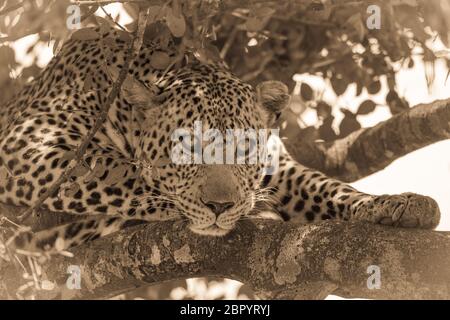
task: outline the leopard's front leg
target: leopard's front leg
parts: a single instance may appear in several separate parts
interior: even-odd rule
[[[367,200],[362,202],[354,207],[352,216],[357,219],[370,221],[376,223],[387,225],[406,227],[432,229],[438,225],[440,218],[440,211],[438,205],[435,200],[429,197],[412,193],[404,193],[397,195],[388,195],[372,196]]]
[[[362,220],[380,224],[404,227],[429,228],[434,228],[439,224],[440,212],[436,201],[429,197],[411,193],[405,193],[398,195],[372,195],[360,192],[347,184],[328,177],[321,173],[303,166],[285,154],[280,157],[279,169],[275,175],[264,177],[261,187],[270,189],[274,200],[273,205],[285,220],[292,220],[304,223],[311,223],[326,219]]]

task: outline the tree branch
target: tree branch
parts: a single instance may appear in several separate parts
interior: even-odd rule
[[[395,160],[411,152],[436,142],[450,138],[450,99],[445,100],[438,100],[428,104],[420,104],[405,112],[395,115],[391,118],[373,127],[361,129],[344,138],[326,144],[308,143],[301,140],[288,141],[286,147],[295,159],[306,166],[317,169],[328,175],[347,182],[354,181],[378,171],[384,168]]]
[[[145,285],[176,279],[206,276],[224,277],[238,280],[250,285],[262,298],[303,299],[321,299],[332,293],[346,297],[359,298],[403,299],[450,299],[450,233],[385,227],[366,223],[330,222],[306,226],[269,220],[247,221],[242,222],[232,233],[222,238],[198,236],[190,232],[182,221],[157,223],[134,227],[74,249],[74,258],[56,257],[43,266],[44,274],[51,280],[56,281],[57,285],[52,291],[40,291],[40,298],[61,298],[82,299],[103,298]],[[80,290],[68,290],[65,286],[68,277],[67,270],[68,265],[79,265],[82,277]],[[3,273],[3,285],[10,292],[24,281],[13,268],[8,267]],[[368,277],[367,268],[372,265],[379,266],[381,273],[381,289],[368,289],[367,284]],[[5,296],[5,292],[0,292],[0,296]]]

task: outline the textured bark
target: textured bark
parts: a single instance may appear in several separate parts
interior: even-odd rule
[[[295,159],[306,166],[317,169],[330,176],[348,182],[357,180],[383,169],[395,160],[411,152],[436,142],[450,138],[450,99],[435,101],[431,103],[418,105],[405,112],[398,114],[374,127],[361,129],[344,138],[325,144],[308,143],[300,139],[287,141],[286,147]]]
[[[421,230],[398,229],[364,223],[330,222],[305,226],[274,221],[244,221],[228,236],[221,238],[213,238],[198,236],[188,231],[183,222],[164,222],[135,227],[75,249],[73,258],[56,257],[44,266],[43,271],[50,280],[56,281],[58,285],[53,291],[41,291],[41,298],[63,298],[80,299],[105,298],[143,285],[154,284],[169,280],[205,276],[214,276],[235,279],[251,285],[262,298],[305,299],[321,299],[332,293],[346,297],[390,299],[450,299],[450,233]],[[82,272],[81,290],[68,290],[65,286],[68,276],[66,272],[68,265],[79,265]],[[367,268],[371,265],[379,266],[381,271],[381,289],[367,289]],[[16,271],[10,268],[3,271],[3,285],[10,290],[19,286],[22,281]]]

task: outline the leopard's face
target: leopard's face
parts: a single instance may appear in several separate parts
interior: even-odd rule
[[[256,155],[256,162],[250,159],[258,150],[256,145],[240,144],[237,136],[250,128],[257,134],[268,133],[270,124],[278,111],[269,110],[278,103],[277,99],[270,99],[270,104],[254,89],[229,73],[213,67],[204,65],[179,71],[169,81],[162,94],[163,98],[159,105],[147,112],[147,119],[144,126],[141,142],[143,157],[158,169],[143,171],[145,181],[157,188],[169,209],[173,215],[188,218],[189,227],[193,232],[204,235],[224,235],[233,229],[239,219],[251,211],[259,194],[259,185],[262,178],[264,163]],[[286,96],[284,92],[282,103],[286,104]],[[212,143],[222,141],[223,145]],[[181,154],[188,158],[181,160]]]

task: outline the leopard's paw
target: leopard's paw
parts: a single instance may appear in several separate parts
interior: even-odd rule
[[[371,219],[369,220],[379,224],[413,228],[433,229],[438,225],[440,218],[440,212],[439,207],[436,201],[430,197],[412,193],[405,193],[398,195],[386,195],[376,196],[370,205]]]

